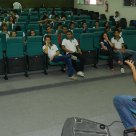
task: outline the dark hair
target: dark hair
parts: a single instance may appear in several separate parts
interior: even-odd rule
[[[21,28],[18,24],[15,28],[15,31],[21,31]]]
[[[119,32],[120,34],[120,30],[119,29],[115,29],[114,32],[115,34],[115,32]]]
[[[73,34],[72,31],[68,30],[67,33],[69,33]]]
[[[100,37],[99,42],[103,41],[104,39],[103,37],[105,33],[106,35],[107,33],[108,39],[109,37],[107,32],[103,32]]]
[[[33,30],[32,28],[29,32],[29,36],[31,36],[31,32],[34,31],[35,32],[34,28]]]
[[[46,35],[44,38],[44,39],[49,38],[51,39],[51,36],[50,35]]]

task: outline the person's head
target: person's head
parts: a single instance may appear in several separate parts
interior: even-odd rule
[[[71,22],[69,27],[70,29],[74,29],[75,27],[75,23],[73,22]]]
[[[107,20],[104,24],[104,27],[109,27],[109,22]]]
[[[122,28],[120,24],[117,24],[116,26],[116,30],[117,28],[121,33],[122,29]]]
[[[49,35],[50,34],[52,33],[52,29],[51,26],[47,26],[46,31]]]
[[[115,11],[115,17],[118,17],[120,14],[118,11]]]
[[[69,39],[73,39],[73,33],[72,32],[68,30],[66,34],[68,40]]]
[[[35,30],[31,29],[33,30],[30,30],[29,35],[32,36],[36,36]]]
[[[61,24],[63,23],[58,23],[57,28],[57,30],[62,30],[63,25]]]
[[[46,35],[44,38],[44,42],[47,43],[51,43],[51,36],[50,35]]]
[[[98,19],[95,23],[95,27],[98,28],[99,28],[99,23]]]
[[[106,40],[108,37],[108,36],[107,32],[103,32],[100,38],[100,41]]]
[[[119,38],[120,36],[120,32],[117,28],[114,32],[114,36],[115,38]]]
[[[62,28],[63,33],[66,34],[68,30],[68,28],[65,24]]]
[[[2,25],[2,32],[7,32],[8,30],[8,29],[7,25]]]
[[[65,20],[64,21],[66,20],[66,16],[64,14],[61,18],[61,20]]]
[[[14,23],[15,23],[15,18],[12,16],[9,17],[9,22]]]
[[[11,37],[16,37],[17,35],[16,31],[12,31],[10,34]]]
[[[87,24],[88,23],[84,22],[83,21],[82,26],[85,30],[87,28]]]
[[[18,24],[15,28],[15,31],[21,31],[21,28]]]
[[[59,21],[59,19],[60,19],[58,15],[55,15],[54,19],[57,21]]]

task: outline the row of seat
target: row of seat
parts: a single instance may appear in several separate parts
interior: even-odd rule
[[[42,36],[38,36],[32,37],[31,36],[27,38],[27,42],[25,45],[22,37],[12,37],[7,39],[6,43],[4,41],[2,36],[0,39],[0,74],[5,75],[5,79],[9,78],[8,77],[8,74],[20,72],[25,72],[25,76],[28,76],[29,71],[38,70],[43,70],[46,75],[47,63],[47,56],[43,53],[42,48],[43,44],[42,40]],[[82,33],[80,37],[80,48],[84,51],[96,51],[98,54],[99,52],[100,45],[99,43],[99,39],[102,33],[103,32],[98,32],[96,33]],[[127,32],[123,32],[123,36],[124,40],[127,45],[129,49],[132,49],[136,51],[136,45],[135,47],[136,39],[136,31],[131,32],[133,31],[128,30]],[[52,40],[52,42],[56,44],[60,50],[60,47],[58,43],[58,39],[57,35],[53,34],[52,36],[51,34]],[[113,32],[110,32],[108,36],[113,37]],[[65,38],[65,35],[63,35],[62,39]],[[2,44],[6,44],[6,46],[7,47],[3,47],[4,45]]]

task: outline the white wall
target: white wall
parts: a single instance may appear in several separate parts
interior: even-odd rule
[[[92,11],[98,11],[98,12],[106,14],[107,17],[111,16],[109,15],[114,15],[115,10],[116,11],[119,11],[120,12],[120,16],[123,17],[124,17],[128,20],[128,24],[130,20],[136,20],[136,7],[123,6],[123,0],[108,0],[109,7],[109,11],[107,14],[105,11],[105,6],[103,5],[81,5],[77,4],[77,0],[74,0],[74,7],[80,9],[84,9]]]

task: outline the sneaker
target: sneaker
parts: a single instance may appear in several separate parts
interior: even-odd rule
[[[121,68],[120,70],[123,75],[125,72],[124,68]]]
[[[72,54],[71,59],[76,60],[77,60],[77,57],[73,55]]]
[[[77,74],[78,76],[83,77],[84,77],[84,73],[82,71],[78,71]]]
[[[77,77],[73,75],[74,76],[68,77],[73,80],[77,80]]]

